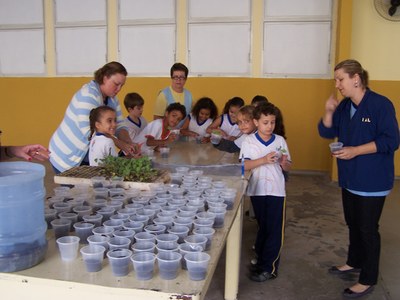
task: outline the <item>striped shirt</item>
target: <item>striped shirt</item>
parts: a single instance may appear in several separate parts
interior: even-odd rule
[[[80,165],[88,151],[89,147],[89,142],[88,138],[90,133],[89,115],[91,110],[105,104],[104,102],[100,87],[93,79],[90,83],[84,85],[73,97],[68,107],[61,123],[51,138],[49,148],[51,152],[50,159],[51,164],[59,171],[62,172],[76,166]],[[117,117],[117,131],[125,127],[122,126],[123,118],[120,105],[117,98],[108,97],[107,105],[115,109]]]

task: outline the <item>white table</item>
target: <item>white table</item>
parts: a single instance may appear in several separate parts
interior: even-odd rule
[[[44,261],[33,268],[13,273],[0,273],[0,289],[7,300],[34,299],[46,300],[83,299],[110,300],[110,296],[115,296],[119,300],[145,299],[150,300],[163,299],[168,300],[179,299],[192,300],[203,299],[206,293],[215,271],[220,257],[226,244],[225,299],[230,300],[237,299],[239,276],[239,268],[243,206],[243,196],[247,183],[238,176],[229,176],[211,175],[216,179],[221,179],[227,182],[229,186],[237,189],[238,193],[233,209],[227,212],[224,227],[216,230],[211,248],[208,252],[211,258],[206,279],[202,281],[190,281],[186,270],[180,270],[177,278],[173,280],[163,280],[159,277],[157,268],[152,280],[146,281],[137,281],[133,270],[125,277],[114,277],[106,259],[104,262],[102,271],[95,273],[86,272],[83,261],[80,256],[74,261],[67,263],[60,259],[52,231],[48,230],[49,248]],[[227,164],[230,156],[232,162],[238,159],[230,154],[221,153],[210,145],[198,145],[190,143],[177,143],[171,150],[170,157],[166,160],[156,156],[156,161],[161,164],[166,161],[170,165],[173,159],[175,164],[179,164],[178,158],[191,159],[186,165],[202,162],[207,166],[207,161],[211,163],[225,159]],[[192,152],[201,148],[204,152],[199,156],[194,156]]]

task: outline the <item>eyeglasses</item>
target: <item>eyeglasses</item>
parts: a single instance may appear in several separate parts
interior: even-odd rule
[[[176,81],[185,80],[186,80],[186,77],[184,76],[172,76],[172,79]]]

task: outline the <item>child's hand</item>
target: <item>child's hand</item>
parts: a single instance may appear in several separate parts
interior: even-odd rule
[[[268,153],[265,157],[264,155],[265,163],[268,164],[272,164],[277,162],[278,161],[277,154],[274,150],[273,152]]]
[[[179,138],[178,137],[176,134],[172,133],[171,133],[166,140],[167,140],[167,143],[170,143],[175,141]]]
[[[288,155],[282,155],[282,156],[279,161],[281,166],[283,170],[287,171],[289,170],[291,166],[291,162],[288,158]]]

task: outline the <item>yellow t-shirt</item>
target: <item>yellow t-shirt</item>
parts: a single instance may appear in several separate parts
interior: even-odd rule
[[[167,108],[168,104],[165,94],[161,91],[160,91],[155,102],[154,113],[155,116],[164,116],[166,108]],[[184,92],[180,93],[175,92],[170,86],[169,88],[173,97],[175,101],[183,105],[185,104],[185,101]]]

